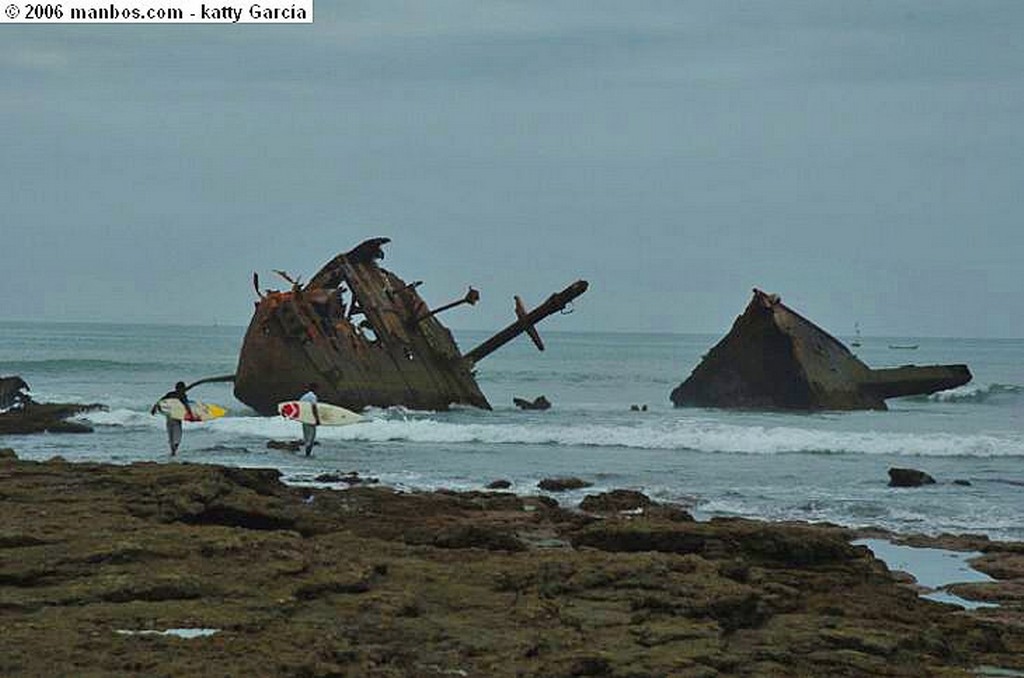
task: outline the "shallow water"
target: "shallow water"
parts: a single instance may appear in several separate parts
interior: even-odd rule
[[[916,547],[895,544],[887,540],[869,538],[856,540],[852,544],[867,546],[877,558],[883,561],[890,570],[906,572],[913,576],[919,585],[929,590],[920,597],[960,606],[966,609],[976,609],[984,607],[999,607],[995,604],[968,600],[947,591],[952,584],[994,581],[991,577],[971,567],[968,561],[980,556],[981,552],[961,552],[938,548]]]
[[[1002,539],[1024,539],[1024,340],[865,338],[858,354],[873,367],[966,361],[976,378],[970,385],[929,397],[890,401],[890,412],[791,414],[672,408],[667,396],[719,337],[706,335],[632,334],[585,334],[546,332],[548,351],[538,354],[526,340],[517,340],[478,365],[478,382],[496,409],[492,412],[464,408],[442,413],[409,412],[400,408],[368,412],[365,424],[319,430],[319,445],[311,458],[266,448],[267,440],[299,438],[299,426],[283,419],[259,417],[232,397],[229,383],[204,385],[192,391],[194,397],[229,407],[228,418],[187,426],[179,461],[277,467],[293,482],[310,482],[319,473],[355,471],[404,488],[479,488],[497,477],[512,480],[514,492],[535,492],[538,479],[554,475],[577,475],[595,483],[595,487],[558,496],[563,503],[574,503],[590,492],[619,487],[639,489],[659,500],[684,502],[701,514],[824,521],[853,526],[877,526],[902,532],[971,532]],[[31,385],[36,399],[103,402],[110,410],[85,415],[97,428],[93,435],[8,436],[0,440],[24,458],[109,461],[168,460],[163,420],[148,414],[149,406],[175,382],[233,372],[244,328],[0,323],[0,374],[21,374]],[[888,467],[918,467],[936,477],[937,485],[910,489],[888,488]],[[510,405],[513,395],[531,399],[543,393],[555,406],[546,412],[522,412]],[[486,337],[483,333],[456,333],[464,350]],[[913,343],[920,349],[893,351],[887,345]],[[630,412],[631,404],[648,404],[648,412]]]

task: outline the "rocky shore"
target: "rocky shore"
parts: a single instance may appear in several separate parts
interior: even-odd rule
[[[0,454],[0,676],[693,676],[945,676],[1016,675],[979,667],[1024,670],[1024,546],[969,537],[967,546],[985,553],[976,565],[999,581],[972,585],[960,594],[1000,602],[1000,607],[969,611],[923,599],[865,548],[849,544],[856,535],[839,527],[737,520],[693,521],[685,511],[624,493],[590,499],[586,511],[561,509],[553,499],[497,491],[398,493],[386,487],[343,483],[336,489],[285,486],[274,470],[145,463],[122,466],[22,461]]]

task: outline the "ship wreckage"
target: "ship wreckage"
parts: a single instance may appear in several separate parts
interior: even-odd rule
[[[893,397],[928,394],[962,385],[970,381],[971,374],[966,365],[905,366],[887,369],[871,369],[838,340],[781,302],[779,296],[754,289],[751,301],[724,338],[707,353],[692,374],[669,395],[675,406],[689,406],[754,409],[837,410],[887,409],[885,400]]]
[[[514,298],[517,320],[467,353],[462,355],[449,330],[437,320],[438,313],[459,305],[476,303],[480,294],[471,287],[463,299],[431,310],[416,290],[422,281],[408,283],[377,264],[388,238],[374,238],[332,259],[305,285],[282,271],[276,272],[292,284],[288,291],[260,290],[258,275],[253,274],[258,300],[243,342],[234,379],[234,396],[262,414],[276,414],[276,403],[298,397],[310,382],[317,382],[319,399],[356,410],[371,406],[384,407],[398,405],[421,410],[444,410],[457,403],[490,410],[490,405],[474,379],[475,364],[522,333],[527,333],[540,351],[545,348],[534,324],[556,312],[571,312],[571,302],[586,291],[588,283],[579,279],[529,312],[518,297]]]

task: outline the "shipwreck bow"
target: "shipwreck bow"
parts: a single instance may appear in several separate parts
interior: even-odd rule
[[[413,409],[444,410],[456,403],[491,409],[474,378],[475,363],[525,331],[544,349],[534,325],[553,313],[562,311],[587,289],[586,281],[577,281],[529,312],[517,297],[517,320],[464,356],[449,331],[438,319],[439,314],[455,306],[475,304],[481,295],[473,287],[459,300],[431,310],[417,291],[421,281],[408,283],[379,265],[387,238],[374,238],[332,259],[306,284],[282,273],[291,285],[287,291],[259,290],[258,277],[253,277],[259,299],[242,345],[235,377],[235,397],[262,413],[273,414],[278,402],[294,398],[315,381],[321,399],[351,409],[400,405]]]

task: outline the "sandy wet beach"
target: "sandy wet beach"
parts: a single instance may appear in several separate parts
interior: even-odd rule
[[[276,471],[200,465],[139,463],[125,466],[0,460],[0,490],[6,515],[0,537],[0,675],[21,675],[550,676],[971,676],[981,666],[1024,670],[1024,546],[975,539],[971,547],[985,552],[979,565],[998,581],[967,585],[1001,607],[968,611],[921,598],[840,528],[799,524],[775,524],[734,519],[695,523],[679,508],[653,505],[638,513],[564,511],[549,499],[498,492],[397,493],[385,487],[303,488],[282,485]]]

